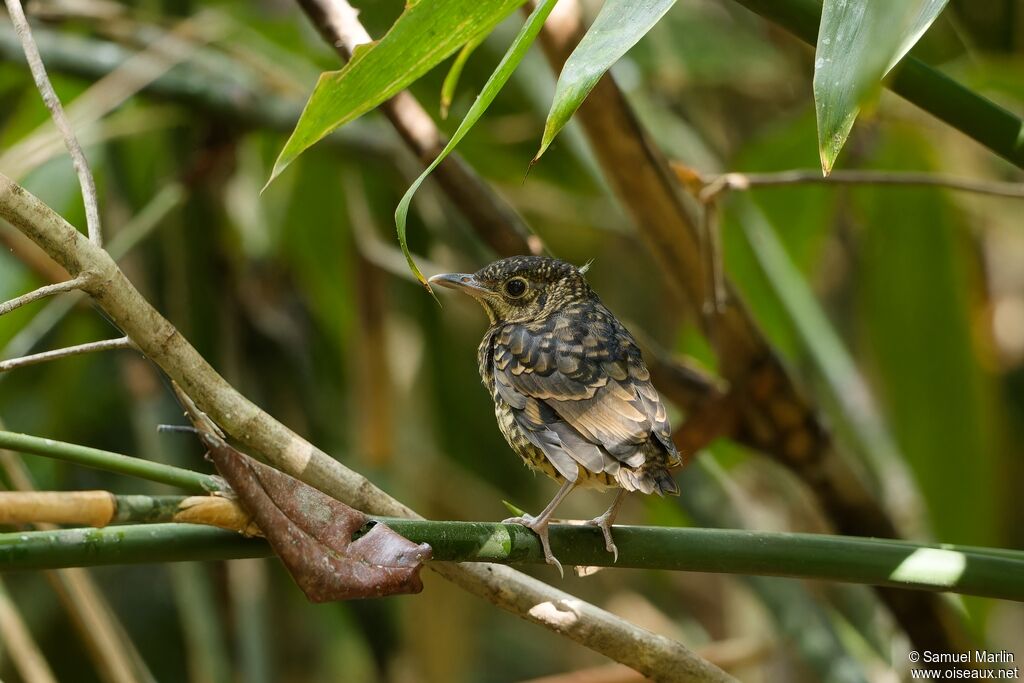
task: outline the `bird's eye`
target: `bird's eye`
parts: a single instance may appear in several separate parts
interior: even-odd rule
[[[505,283],[504,288],[506,294],[510,297],[517,298],[523,295],[527,289],[527,284],[524,279],[517,277],[511,279]]]

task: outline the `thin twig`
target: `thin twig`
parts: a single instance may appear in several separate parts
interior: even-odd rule
[[[75,278],[49,285],[44,286],[26,294],[0,304],[0,316],[10,312],[20,307],[46,297],[57,294],[79,289],[86,283],[87,277],[80,276]]]
[[[706,204],[722,193],[729,190],[746,190],[753,187],[772,187],[808,184],[831,185],[890,185],[920,187],[935,187],[984,195],[1018,199],[1024,199],[1024,183],[990,181],[955,177],[931,173],[861,170],[838,170],[825,177],[817,170],[792,170],[773,173],[728,173],[712,178],[699,192],[698,197],[701,202]]]
[[[165,217],[185,200],[186,193],[182,184],[176,182],[166,185],[136,214],[114,234],[107,247],[107,251],[115,261],[120,259],[161,225]],[[26,355],[86,296],[84,291],[78,291],[61,299],[50,302],[0,349],[0,357],[18,357]]]
[[[7,360],[0,362],[0,372],[4,372],[66,357],[99,351],[136,348],[128,336],[114,339],[104,340],[77,345]]]
[[[21,5],[20,0],[5,0],[7,8],[20,40],[32,75],[46,107],[50,110],[52,119],[62,135],[79,179],[85,207],[87,227],[90,240],[98,246],[102,246],[102,238],[95,182],[84,153],[64,113],[63,108],[50,82]]]
[[[701,316],[705,326],[705,334],[714,346],[719,345],[717,324],[720,316],[724,310],[727,293],[724,278],[717,211],[717,206],[713,201],[704,205],[700,225],[701,237],[700,242],[702,253],[702,264],[707,281],[705,285],[705,298],[702,304]]]

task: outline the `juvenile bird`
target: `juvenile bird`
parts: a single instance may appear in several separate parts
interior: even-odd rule
[[[477,299],[491,322],[477,353],[483,383],[493,397],[498,425],[508,443],[529,467],[562,483],[559,491],[538,516],[524,515],[503,521],[525,525],[540,537],[547,563],[562,567],[550,551],[547,527],[558,504],[576,487],[619,490],[607,512],[588,522],[601,528],[607,551],[619,556],[610,528],[627,491],[678,495],[678,488],[668,469],[681,464],[666,413],[633,337],[603,304],[584,279],[586,270],[556,259],[533,256],[517,256],[497,261],[472,274],[458,273],[434,275],[428,282],[461,291]]]

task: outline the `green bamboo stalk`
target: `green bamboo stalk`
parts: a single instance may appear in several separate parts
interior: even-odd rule
[[[92,468],[110,471],[170,485],[195,493],[219,492],[228,490],[226,483],[218,477],[94,448],[6,431],[0,431],[0,448],[62,460]]]
[[[1024,168],[1024,120],[916,58],[908,55],[901,63],[887,82],[887,87],[930,114],[959,130],[1020,168]],[[810,45],[815,45],[821,14],[821,0],[736,0],[739,4],[776,23]]]
[[[564,564],[710,572],[820,579],[931,591],[940,591],[1024,601],[1024,552],[1005,551],[989,552],[856,537],[691,528],[616,526],[614,533],[619,550],[619,562],[614,563],[596,527],[557,525],[551,528],[551,548]],[[0,571],[31,570],[59,567],[265,557],[272,553],[264,541],[206,526],[181,524],[148,524],[135,526],[28,532],[0,534]],[[463,562],[544,563],[538,537],[522,526],[493,523],[395,520],[387,523],[404,537],[433,546],[433,560]]]

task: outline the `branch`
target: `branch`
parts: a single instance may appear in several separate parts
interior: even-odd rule
[[[95,274],[86,291],[147,357],[163,369],[208,415],[249,450],[262,455],[274,466],[358,509],[377,515],[416,517],[415,512],[281,424],[230,386],[179,332],[150,305],[108,255],[37,198],[0,173],[0,216],[22,231],[74,276],[87,271]],[[461,587],[522,618],[545,627],[656,679],[667,680],[731,680],[727,675],[699,658],[679,643],[633,625],[601,609],[535,579],[500,565],[461,565],[438,563],[430,565],[435,571]],[[572,618],[567,618],[562,609],[572,610]]]
[[[52,87],[19,0],[5,0],[12,22],[20,39],[25,56],[37,87],[46,106],[49,110],[54,123],[60,132],[70,155],[80,183],[85,211],[89,238],[99,247],[102,243],[102,238],[95,182],[83,151],[65,115],[60,101]]]
[[[119,260],[154,231],[168,214],[184,201],[186,194],[183,184],[175,182],[164,185],[130,220],[123,224],[106,246],[106,250],[114,260]],[[26,355],[66,316],[85,295],[84,291],[76,291],[71,295],[49,303],[0,349],[0,357],[14,357]],[[47,263],[53,263],[43,254]],[[20,237],[20,233],[11,233]]]
[[[726,573],[824,580],[955,593],[1024,601],[1024,552],[970,547],[923,545],[897,541],[825,535],[693,528],[629,526],[613,527],[619,554],[617,563],[606,550],[600,531],[590,526],[561,524],[551,526],[551,549],[568,565]],[[71,529],[43,532],[0,534],[0,570],[19,570],[74,566],[266,556],[270,552],[263,542],[240,538],[239,534],[201,525],[146,524],[104,529]],[[431,545],[434,562],[468,562],[545,564],[538,536],[518,524],[386,519],[388,526],[411,541]]]
[[[988,99],[974,92],[913,56],[907,56],[898,66],[886,84],[891,90],[932,115],[959,130],[1017,166],[1024,169],[1024,139],[1021,135],[1024,125],[1022,119]],[[810,45],[816,44],[821,12],[821,0],[736,0],[739,4],[779,25]]]
[[[917,187],[935,187],[984,195],[1020,199],[1024,199],[1024,184],[1020,183],[991,181],[954,177],[924,172],[907,172],[856,170],[836,170],[825,178],[819,170],[793,170],[770,173],[728,173],[707,179],[701,178],[681,164],[672,163],[673,170],[684,184],[689,188],[696,177],[700,185],[697,196],[701,203],[708,204],[724,192],[731,190],[745,190],[758,187],[780,187],[806,184],[827,185],[871,185]]]
[[[67,357],[100,351],[120,349],[131,349],[136,347],[128,337],[91,342],[7,360],[0,361],[0,373]]]
[[[66,292],[74,290],[81,289],[85,283],[85,278],[80,277],[41,287],[31,292],[6,302],[0,304],[0,316],[10,312],[22,306],[52,295]]]
[[[0,448],[57,459],[83,466],[140,478],[176,487],[191,492],[200,494],[230,491],[229,487],[219,476],[203,474],[165,464],[84,446],[6,431],[0,431]]]
[[[206,495],[192,496],[116,495],[107,491],[94,490],[90,491],[28,491],[0,492],[0,524],[17,526],[41,523],[82,526],[99,528],[114,524],[172,522],[207,525],[241,533],[246,536],[262,535],[249,516],[234,500],[221,496]]]

